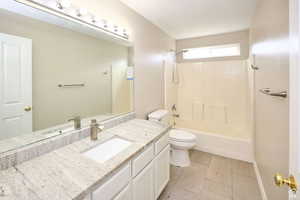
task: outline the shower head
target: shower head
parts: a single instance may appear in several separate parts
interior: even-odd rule
[[[170,51],[175,53],[176,56],[179,54],[185,53],[189,51],[186,49],[184,49],[176,52],[175,50],[170,50]]]
[[[188,50],[186,49],[182,49],[184,50],[181,50],[177,52],[175,52],[175,56],[176,55],[188,52]]]

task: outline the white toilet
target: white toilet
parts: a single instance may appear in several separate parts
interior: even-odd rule
[[[180,167],[185,167],[190,166],[191,163],[189,155],[189,150],[193,148],[196,144],[196,136],[189,132],[177,129],[171,129],[169,133],[169,138],[171,146],[171,159],[170,161],[172,165]]]
[[[169,133],[169,139],[171,146],[171,159],[170,161],[172,165],[180,167],[186,167],[190,165],[191,164],[189,154],[189,150],[193,148],[196,144],[196,136],[189,132],[177,129],[171,129]],[[154,121],[162,123],[168,123],[168,120],[169,114],[167,110],[158,110],[148,115],[148,119],[151,121]]]

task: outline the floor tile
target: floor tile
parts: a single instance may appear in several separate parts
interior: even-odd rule
[[[170,176],[171,180],[176,181],[181,177],[179,176],[182,176],[184,169],[185,168],[178,167],[171,165],[170,170]]]
[[[236,160],[232,160],[232,167],[233,173],[239,175],[246,176],[254,178],[256,177],[253,165],[252,163],[245,162]]]
[[[232,199],[233,195],[233,191],[232,187],[225,185],[224,184],[212,181],[213,180],[206,179],[203,185],[203,189],[204,193],[207,192],[215,194],[215,196],[223,197],[227,199]]]
[[[233,177],[233,199],[236,200],[261,200],[261,197],[257,181],[255,178],[250,177],[246,176],[242,176],[238,175],[235,174]]]
[[[211,180],[231,187],[232,185],[232,173],[233,175],[232,168],[232,160],[223,157],[217,156],[213,156],[211,163],[208,169],[207,176],[207,178]]]
[[[213,156],[210,154],[205,152],[201,152],[196,150],[192,150],[190,154],[192,162],[194,163],[198,163],[204,165],[209,166],[212,158]]]
[[[230,159],[219,156],[193,150],[191,153],[191,159],[192,163],[191,166],[183,168],[171,166],[171,179],[167,186],[158,200],[261,200],[260,193],[256,179],[253,166],[251,163]]]
[[[199,195],[189,191],[187,191],[184,189],[177,188],[173,190],[172,190],[169,195],[167,199],[170,200],[199,200]]]
[[[195,164],[189,167],[184,168],[184,170],[182,176],[179,178],[175,187],[184,189],[191,192],[198,193],[201,191],[207,172],[208,167],[203,165],[197,164],[195,162]]]
[[[230,197],[229,199],[229,197],[225,197],[221,195],[217,194],[213,192],[205,191],[203,191],[200,196],[199,199],[200,200],[234,200]]]
[[[169,190],[163,190],[163,191],[159,197],[159,199],[157,200],[167,200],[169,197]]]

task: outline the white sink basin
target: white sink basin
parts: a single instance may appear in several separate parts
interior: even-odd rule
[[[124,150],[132,144],[133,143],[124,139],[118,138],[117,137],[109,140],[95,147],[90,150],[83,153],[85,156],[100,163],[103,163],[108,160],[112,158],[122,151]]]

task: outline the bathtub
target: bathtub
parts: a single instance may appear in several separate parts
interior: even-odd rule
[[[251,139],[247,139],[234,137],[226,136],[219,134],[206,132],[178,127],[175,128],[177,129],[187,131],[193,133],[197,138],[196,145],[194,149],[201,151],[226,157],[230,158],[244,161],[249,162],[253,162],[254,158],[253,143]]]

